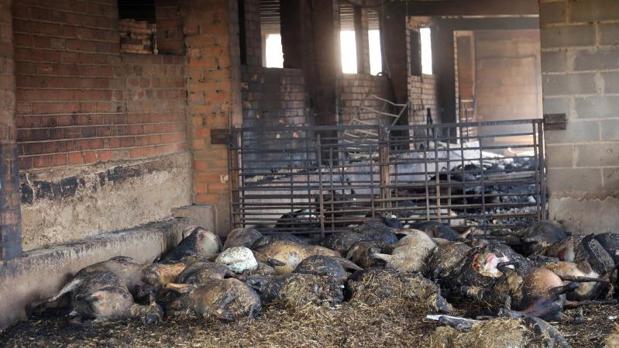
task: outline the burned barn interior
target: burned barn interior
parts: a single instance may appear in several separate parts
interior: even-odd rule
[[[613,0],[0,0],[0,306],[0,346],[226,346],[619,347],[619,256],[619,122],[619,1]]]

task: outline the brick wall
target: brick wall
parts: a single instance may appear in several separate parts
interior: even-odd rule
[[[309,111],[308,97],[305,91],[305,85],[302,71],[297,69],[272,69],[257,67],[243,67],[242,81],[243,113],[243,127],[265,127],[307,124]]]
[[[183,151],[185,146],[183,127],[184,119],[183,93],[184,87],[184,62],[181,57],[167,56],[144,56],[120,55],[117,14],[114,1],[106,1],[44,6],[45,2],[15,3],[14,11],[17,88],[17,119],[20,168],[24,170],[39,168],[86,164],[117,159],[139,159]]]
[[[421,76],[409,76],[408,80],[409,100],[411,104],[409,111],[409,124],[427,124],[427,108],[430,108],[433,120],[439,123],[439,118],[437,109],[436,94],[436,81],[434,75],[425,75]]]
[[[227,147],[223,144],[211,144],[211,133],[212,129],[224,129],[232,125],[240,125],[242,121],[240,75],[239,27],[237,1],[217,0],[197,0],[185,3],[182,10],[187,58],[187,78],[188,108],[190,148],[193,155],[193,203],[216,205],[218,212],[218,232],[225,235],[229,230],[229,187]]]
[[[189,175],[189,160],[186,156],[186,118],[185,57],[179,56],[120,54],[117,1],[107,0],[50,2],[41,0],[28,0],[15,3],[13,9],[16,73],[16,118],[21,184],[23,243],[27,249],[136,225],[168,216],[171,208],[189,204],[190,182],[184,178]],[[157,186],[155,191],[148,187]]]
[[[183,31],[182,30],[182,21],[179,4],[179,0],[155,0],[156,27],[157,31],[156,35],[157,39],[157,48],[160,54],[174,54],[181,55],[185,52]]]
[[[585,1],[542,1],[540,11],[542,32],[541,37],[544,104],[544,113],[567,113],[568,125],[566,131],[547,131],[546,138],[549,174],[550,208],[551,218],[563,221],[574,230],[582,233],[614,231],[619,223],[619,196],[619,58],[619,2],[612,0],[589,0]]]
[[[340,118],[340,124],[349,124],[353,119],[357,119],[376,123],[379,119],[383,119],[385,123],[393,120],[388,120],[383,116],[377,117],[376,113],[369,111],[360,109],[360,105],[378,110],[382,110],[385,103],[372,98],[369,96],[374,95],[391,101],[388,82],[386,78],[362,74],[342,74],[339,80]]]
[[[15,103],[14,50],[11,17],[11,0],[0,0],[0,180],[2,184],[0,188],[0,260],[18,257],[21,253],[20,207],[18,185],[18,174],[15,138],[15,125],[14,121]]]
[[[251,66],[262,66],[262,38],[260,12],[260,0],[243,0],[244,6],[244,15],[245,43],[246,65]]]

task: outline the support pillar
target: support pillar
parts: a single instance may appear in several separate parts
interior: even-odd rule
[[[280,1],[282,43],[284,55],[284,67],[303,69],[306,87],[310,97],[310,106],[316,117],[314,123],[320,125],[334,125],[338,123],[337,110],[337,79],[341,72],[339,42],[339,15],[338,2],[334,0],[301,0],[297,1]]]
[[[18,159],[16,141],[15,114],[15,73],[13,35],[12,28],[11,0],[0,0],[0,260],[7,260],[21,256],[21,221],[18,167]]]
[[[408,99],[408,87],[407,83],[408,69],[407,70],[406,13],[402,2],[387,2],[384,7],[385,12],[381,19],[381,33],[383,48],[383,61],[384,69],[389,75],[396,103],[406,103]],[[402,120],[407,124],[408,120]]]
[[[370,74],[370,65],[369,42],[368,34],[369,26],[368,10],[359,6],[354,6],[354,19],[355,33],[357,56],[357,69],[359,74]]]
[[[433,68],[436,73],[437,79],[437,99],[439,107],[439,114],[435,119],[436,122],[449,123],[456,122],[456,101],[455,78],[455,64],[454,41],[453,28],[438,21],[432,28],[432,38]]]
[[[230,189],[228,167],[228,153],[226,144],[212,143],[212,132],[240,125],[242,121],[241,102],[239,26],[237,1],[219,0],[185,0],[182,5],[187,63],[186,71],[188,127],[189,144],[193,158],[193,203],[198,204],[209,204],[216,207],[217,229],[218,234],[227,234],[230,226]]]

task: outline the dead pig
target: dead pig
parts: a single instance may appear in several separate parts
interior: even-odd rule
[[[72,311],[70,316],[80,321],[85,320],[93,320],[97,322],[130,318],[141,318],[146,324],[160,321],[163,314],[161,308],[155,303],[146,306],[135,304],[132,296],[122,279],[112,272],[106,271],[93,271],[91,272],[81,272],[54,297],[49,301],[53,301],[66,294],[70,294]]]
[[[335,250],[341,253],[344,253],[350,249],[355,243],[366,240],[362,234],[357,232],[349,231],[346,231],[338,233],[333,233],[326,237],[321,243],[322,246]]]
[[[236,275],[229,269],[223,265],[208,261],[198,261],[185,268],[178,276],[176,280],[178,283],[189,284],[204,284],[211,280],[215,279],[219,280],[230,277],[234,277]]]
[[[256,292],[244,283],[237,279],[230,278],[221,280],[213,279],[206,283],[199,286],[188,284],[169,284],[168,288],[182,294],[181,296],[170,303],[167,308],[172,313],[179,314],[183,313],[188,314],[193,314],[199,317],[206,318],[214,318],[225,321],[232,321],[242,318],[254,318],[261,309],[261,302],[259,297]]]
[[[315,255],[319,255],[339,257],[341,256],[338,252],[324,247],[312,245],[304,245],[287,241],[276,241],[256,250],[255,255],[257,259],[270,265],[280,274],[293,272],[300,262],[309,257]]]
[[[226,237],[225,242],[223,246],[223,250],[225,250],[234,247],[243,247],[252,248],[256,242],[264,236],[257,229],[250,227],[248,228],[238,228],[231,230]]]
[[[430,256],[436,247],[436,243],[424,232],[417,230],[401,230],[400,233],[407,235],[395,244],[391,254],[374,253],[373,257],[385,261],[388,267],[395,269],[401,272],[421,272],[425,270],[427,258]]]
[[[437,238],[444,239],[450,241],[456,241],[461,239],[458,233],[448,225],[434,221],[424,221],[420,222],[417,222],[409,226],[414,229],[420,230],[424,232],[433,238]]]
[[[218,255],[215,261],[218,264],[224,265],[232,271],[236,273],[242,273],[246,271],[252,271],[258,269],[258,263],[253,253],[249,248],[243,247],[233,247],[223,251],[223,252]]]
[[[319,255],[314,255],[305,259],[295,268],[294,273],[309,274],[332,277],[333,279],[344,281],[349,277],[346,269],[356,271],[362,270],[361,268],[352,262],[346,259]]]
[[[217,235],[201,227],[193,227],[187,237],[186,237],[180,242],[178,246],[164,256],[161,260],[168,262],[179,261],[186,257],[194,256],[201,258],[212,258],[216,256],[221,249],[222,245],[221,241]]]
[[[363,268],[368,268],[378,266],[385,266],[385,261],[377,259],[372,255],[379,254],[390,254],[393,250],[392,246],[380,241],[360,241],[353,244],[348,250],[346,254],[346,258]]]

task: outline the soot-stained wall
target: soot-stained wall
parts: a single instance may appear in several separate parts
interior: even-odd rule
[[[550,218],[563,222],[574,231],[582,233],[616,231],[619,224],[619,106],[619,2],[612,0],[589,0],[585,1],[542,1],[540,8],[544,113],[566,113],[568,118],[567,129],[563,131],[547,131],[545,136],[547,153],[548,179],[550,198]]]
[[[186,107],[185,56],[120,54],[117,1],[106,0],[53,2],[32,0],[15,2],[12,9],[15,53],[17,143],[19,156],[22,213],[23,245],[26,250],[52,243],[57,243],[133,226],[169,216],[172,208],[189,204],[191,198],[190,159],[187,154],[185,111]]]

